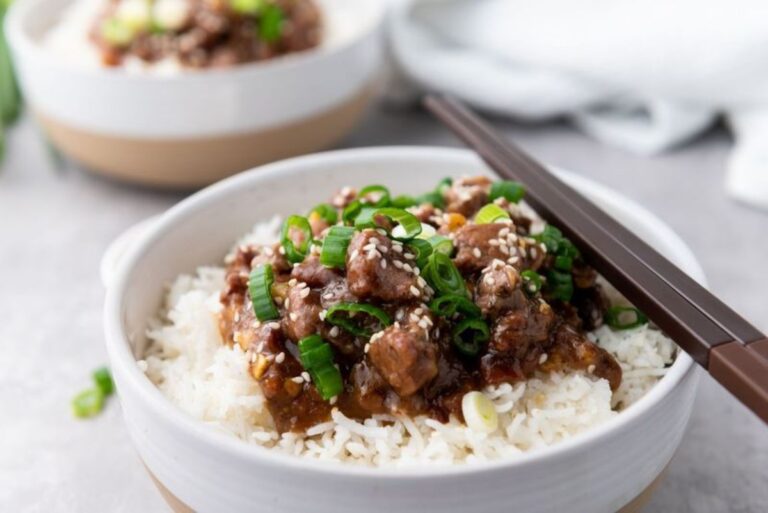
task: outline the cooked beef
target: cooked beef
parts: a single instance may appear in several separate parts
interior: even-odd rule
[[[481,208],[488,202],[489,192],[491,184],[491,180],[483,176],[478,176],[474,177],[466,177],[455,180],[445,193],[446,205],[446,212],[452,212],[459,213],[468,218],[472,217]]]
[[[395,301],[406,302],[423,299],[424,289],[414,271],[413,255],[403,248],[403,244],[395,243],[388,237],[372,229],[367,229],[355,234],[348,248],[346,260],[348,286],[351,293],[361,300],[375,299],[387,302]]]
[[[494,260],[500,260],[504,262],[516,256],[515,247],[510,247],[506,242],[506,238],[502,234],[509,233],[511,224],[502,223],[491,223],[487,224],[467,224],[457,231],[454,241],[456,249],[456,254],[454,261],[458,269],[463,273],[471,273],[480,271],[489,265]],[[505,244],[500,243],[500,237],[504,237]]]
[[[599,377],[604,378],[609,382],[612,390],[616,390],[621,382],[622,371],[618,363],[609,353],[592,342],[583,334],[567,324],[561,324],[553,334],[553,343],[549,350],[547,359],[541,366],[542,370],[549,371],[556,371],[568,368],[579,370],[584,370]]]
[[[475,302],[480,308],[485,317],[495,318],[501,312],[512,309],[519,309],[527,303],[527,298],[521,287],[522,281],[518,272],[514,267],[499,260],[494,260],[482,272],[475,288]]]
[[[510,311],[499,317],[493,325],[491,332],[490,348],[499,353],[511,353],[519,357],[524,356],[532,346],[546,344],[549,338],[550,331],[556,320],[556,316],[553,310],[547,303],[535,300],[525,302],[524,306],[516,310]]]
[[[323,310],[320,302],[320,292],[312,289],[305,283],[299,282],[297,285],[290,288],[285,304],[285,314],[282,319],[283,327],[285,333],[290,339],[297,342],[306,337],[319,332],[324,323],[320,317],[321,311]]]
[[[337,270],[326,267],[321,264],[317,255],[310,255],[304,261],[293,267],[291,274],[292,278],[296,279],[300,282],[306,283],[309,287],[316,288],[324,287],[343,278],[343,274]]]
[[[401,396],[410,396],[435,377],[438,373],[436,344],[430,338],[428,329],[421,326],[409,317],[404,324],[396,323],[371,338],[368,354],[369,359],[373,365],[393,389]],[[414,314],[419,319],[427,318],[432,323],[430,314]]]

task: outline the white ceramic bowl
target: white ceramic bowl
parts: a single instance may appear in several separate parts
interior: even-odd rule
[[[694,397],[697,374],[691,359],[682,353],[662,380],[645,397],[607,423],[567,441],[511,461],[450,467],[385,470],[299,459],[245,443],[213,430],[174,408],[137,367],[134,356],[142,351],[147,320],[160,307],[165,285],[182,272],[191,272],[199,265],[219,262],[233,242],[256,222],[277,214],[287,215],[329,197],[339,186],[385,183],[396,193],[413,193],[431,189],[442,177],[489,172],[473,154],[463,150],[399,147],[340,151],[287,160],[232,177],[188,198],[164,214],[125,256],[109,289],[105,313],[107,345],[128,429],[140,454],[150,471],[170,493],[196,511],[225,512],[265,511],[334,513],[435,512],[443,513],[512,511],[605,513],[617,511],[646,490],[667,465],[683,435]],[[702,271],[689,250],[672,231],[655,216],[624,197],[576,175],[562,172],[564,178],[654,245],[695,278],[703,280]]]
[[[131,181],[164,186],[195,186],[210,183],[229,174],[266,162],[326,148],[349,132],[364,111],[375,91],[381,67],[384,0],[319,0],[328,25],[328,38],[319,48],[274,59],[225,69],[186,72],[169,76],[100,67],[62,58],[41,44],[43,37],[75,0],[19,0],[11,7],[5,26],[23,92],[54,144],[65,153],[94,170]]]

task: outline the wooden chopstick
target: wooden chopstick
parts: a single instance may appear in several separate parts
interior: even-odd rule
[[[631,301],[639,307],[701,365],[764,420],[768,423],[768,338],[758,330],[619,223],[555,176],[518,148],[502,137],[472,112],[457,101],[447,97],[430,95],[425,100],[425,105],[503,177],[522,181],[528,190],[527,200],[549,222],[555,224],[579,245],[591,263]]]

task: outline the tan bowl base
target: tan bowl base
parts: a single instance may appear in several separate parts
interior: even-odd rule
[[[650,500],[654,492],[663,479],[666,475],[667,469],[665,468],[649,486],[636,497],[618,511],[616,513],[641,513],[642,509]],[[147,469],[147,471],[166,502],[175,513],[194,513],[194,510],[185,504],[178,498],[174,495]]]
[[[374,93],[374,87],[366,87],[351,99],[317,115],[271,129],[233,135],[190,139],[146,139],[104,135],[72,127],[38,112],[38,118],[54,145],[65,154],[94,172],[125,181],[163,188],[196,188],[212,183],[222,178],[258,165],[327,148],[347,134],[362,115]]]

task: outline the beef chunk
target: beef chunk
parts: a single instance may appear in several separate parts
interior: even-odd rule
[[[556,315],[550,306],[542,301],[535,300],[529,302],[525,307],[505,314],[497,319],[493,326],[491,335],[490,346],[494,351],[502,353],[511,353],[519,357],[524,356],[533,345],[545,345],[548,339],[550,331],[556,319]]]
[[[287,336],[292,340],[297,342],[306,337],[313,334],[319,333],[321,327],[324,323],[320,318],[322,307],[320,301],[320,293],[316,290],[311,289],[302,282],[290,288],[285,304],[285,311],[286,315],[283,318],[283,329]]]
[[[568,368],[586,371],[596,376],[606,379],[609,383],[612,390],[616,390],[621,383],[622,371],[617,361],[606,351],[592,342],[584,335],[567,324],[563,324],[558,327],[553,336],[554,341],[553,345],[548,351],[548,356],[546,361],[542,363],[541,368],[546,371],[557,371]]]
[[[341,279],[343,275],[339,271],[325,267],[321,264],[317,255],[310,255],[304,261],[292,268],[291,276],[300,282],[304,282],[310,287],[315,288],[324,287],[330,283]]]
[[[521,287],[522,281],[518,272],[513,266],[504,263],[499,260],[495,260],[482,271],[475,290],[475,302],[481,309],[484,316],[494,318],[501,312],[512,309],[519,309],[527,303],[527,298]]]
[[[500,260],[504,262],[516,254],[514,249],[510,252],[509,245],[499,243],[500,234],[509,233],[511,224],[490,223],[488,224],[468,224],[458,230],[454,239],[454,244],[456,248],[455,264],[462,273],[470,273],[480,271],[489,265],[494,260]]]
[[[468,218],[472,217],[478,210],[488,202],[491,180],[483,176],[477,176],[475,177],[466,177],[455,180],[452,185],[445,193],[446,205],[446,212],[452,212],[459,213]]]
[[[392,388],[401,396],[409,396],[413,394],[434,378],[438,374],[437,353],[436,344],[430,340],[428,331],[414,322],[410,322],[404,326],[397,323],[387,328],[372,338],[368,355],[372,364]]]
[[[347,277],[349,291],[359,299],[377,299],[383,301],[410,301],[423,299],[425,292],[425,283],[414,273],[415,265],[413,260],[402,245],[394,243],[386,236],[370,228],[356,234],[349,245],[346,259]]]

